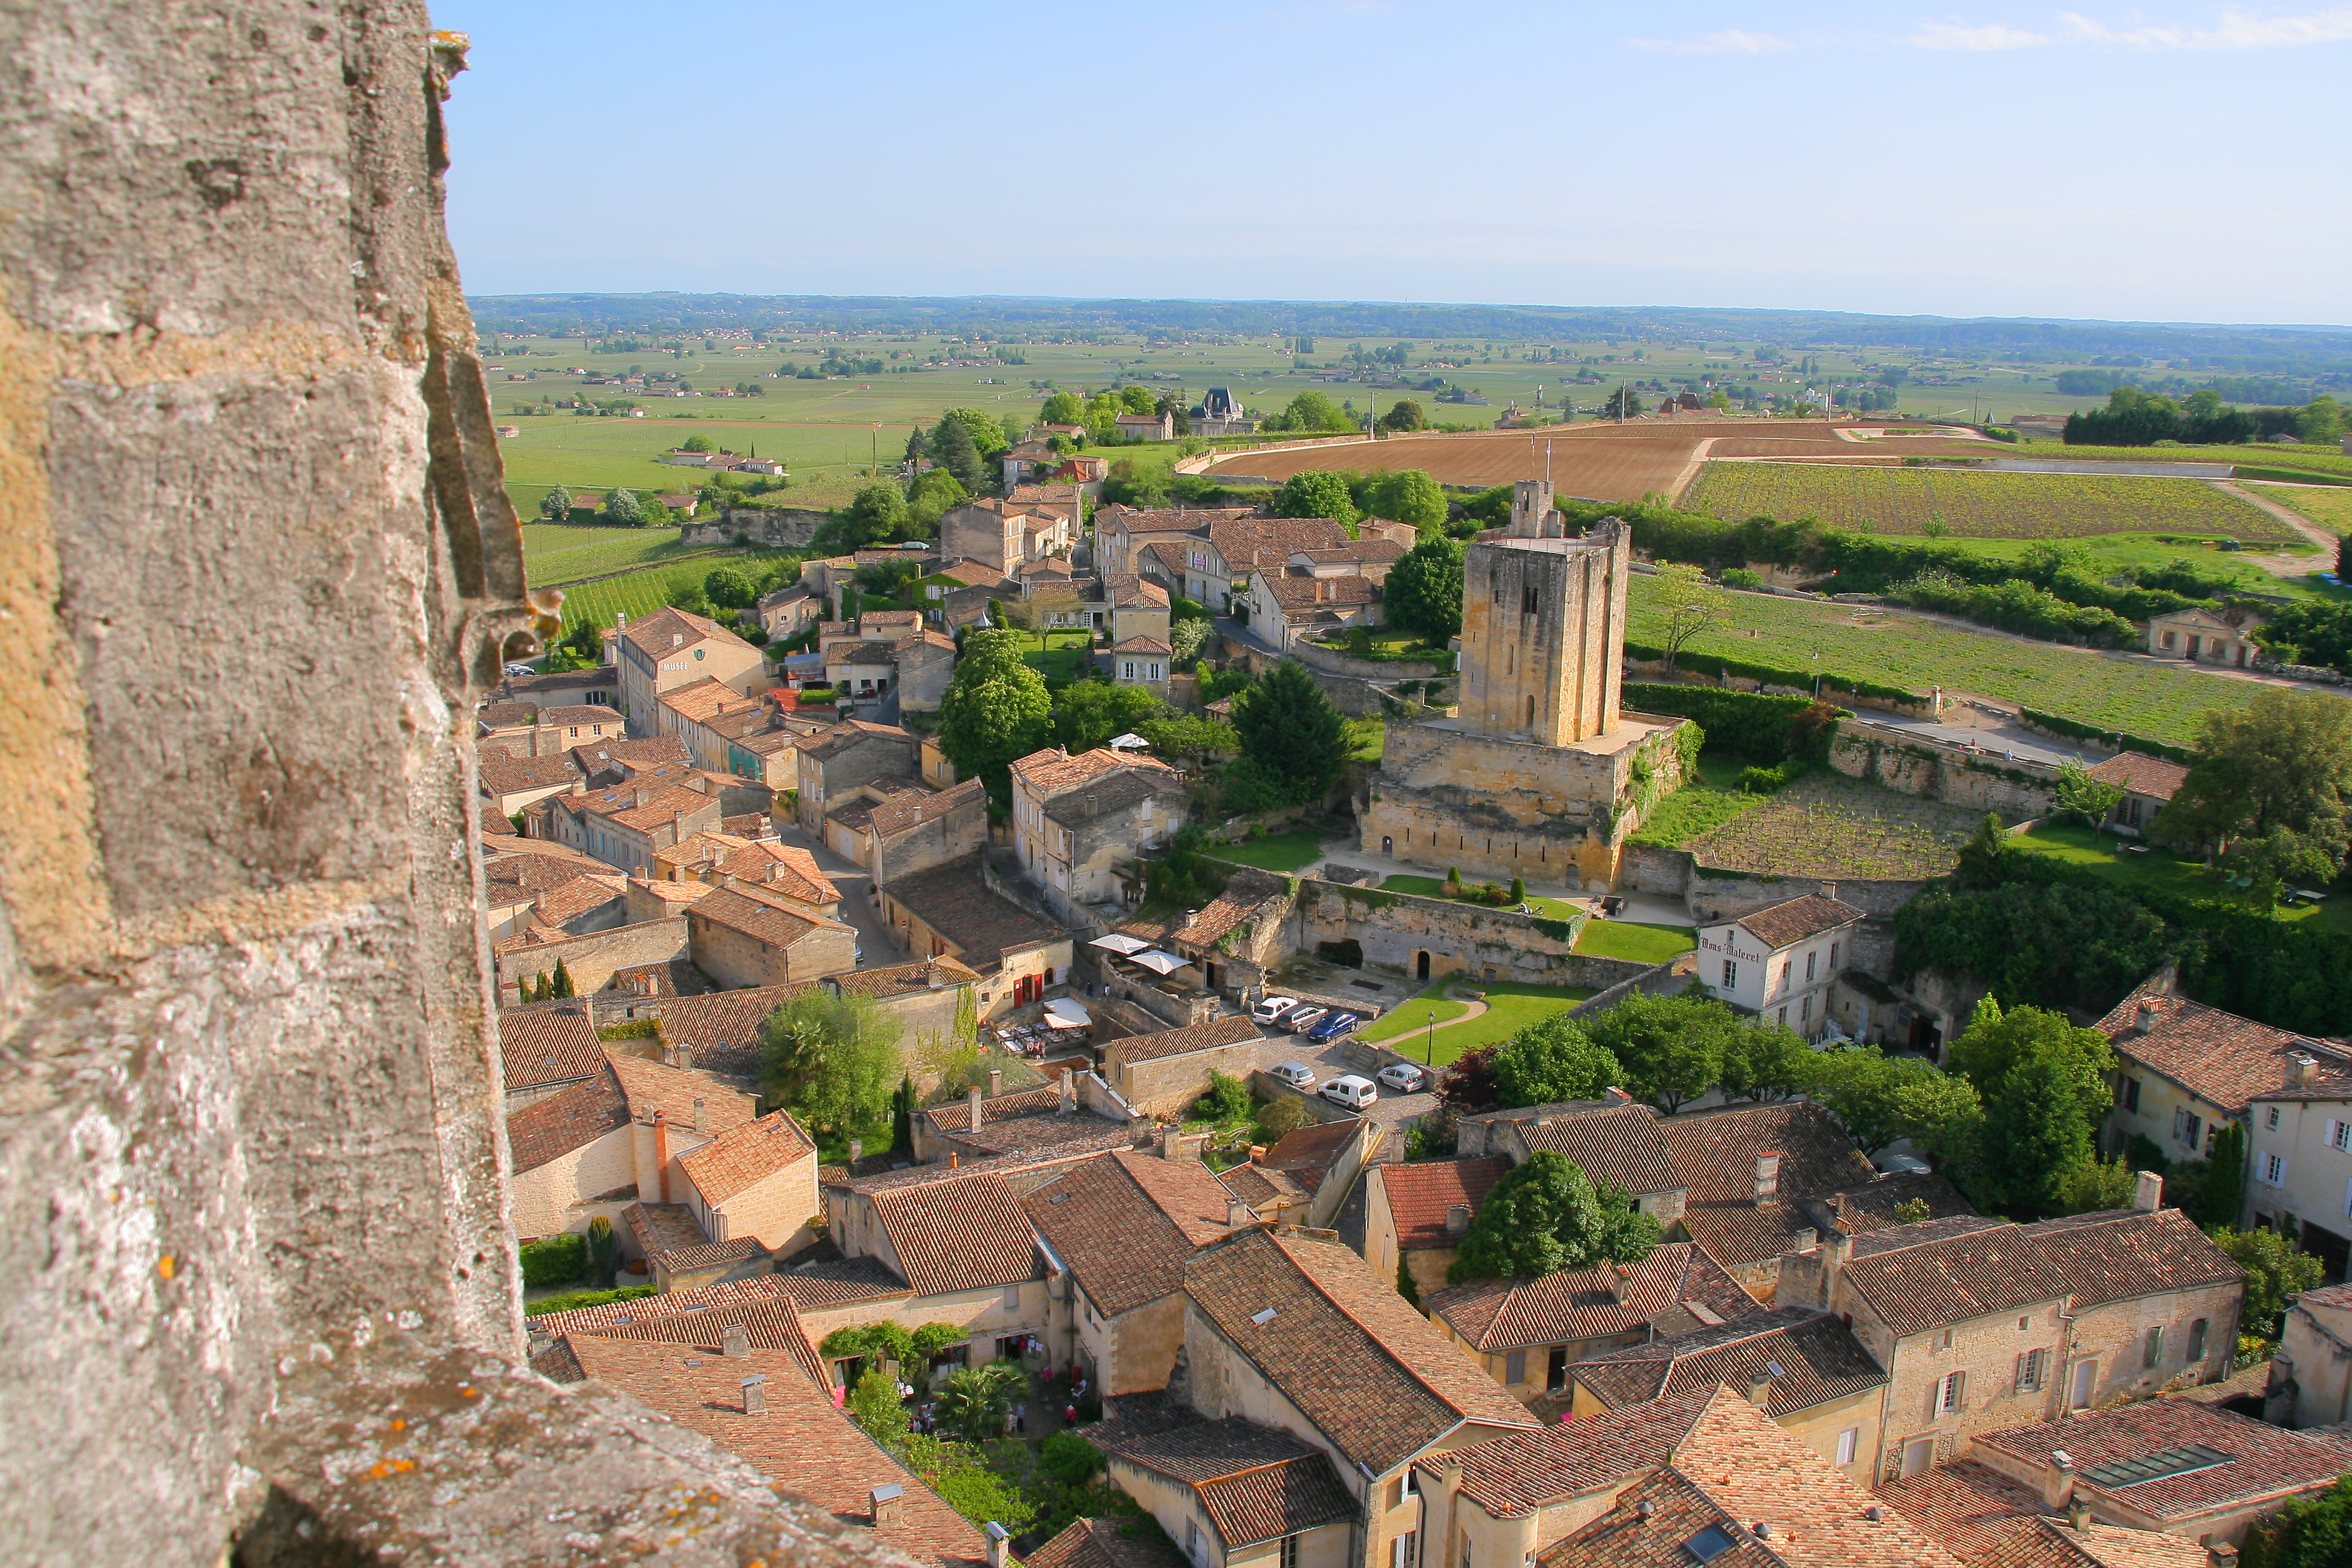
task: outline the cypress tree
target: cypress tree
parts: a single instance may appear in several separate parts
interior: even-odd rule
[[[572,998],[575,994],[573,982],[562,960],[559,959],[549,989],[549,994],[555,998]]]
[[[1296,802],[1306,803],[1320,797],[1338,780],[1347,762],[1348,745],[1344,723],[1335,706],[1301,663],[1286,658],[1234,700],[1233,721],[1244,757],[1272,781],[1278,782]]]

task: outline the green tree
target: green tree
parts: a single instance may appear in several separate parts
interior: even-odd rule
[[[574,983],[563,960],[560,958],[553,973],[551,991],[551,995],[556,999],[570,998],[575,995]]]
[[[1594,1041],[1622,1065],[1623,1089],[1670,1114],[1715,1088],[1721,1079],[1725,1050],[1740,1024],[1729,1007],[1696,988],[1675,995],[1636,994],[1586,1021],[1585,1026]]]
[[[1083,424],[1084,405],[1082,399],[1073,393],[1064,391],[1054,393],[1046,398],[1040,411],[1040,423],[1064,426]]]
[[[1411,632],[1429,646],[1441,647],[1460,631],[1463,609],[1465,545],[1460,542],[1442,534],[1423,539],[1396,562],[1383,587],[1385,615],[1391,625]]]
[[[1381,420],[1382,427],[1393,432],[1416,431],[1427,428],[1429,423],[1420,404],[1415,400],[1399,399]]]
[[[2056,1213],[2066,1177],[2092,1157],[2097,1126],[2112,1105],[2112,1091],[2105,1075],[2116,1068],[2115,1055],[2099,1031],[2074,1026],[2062,1014],[2028,1006],[2003,1012],[1990,995],[1981,1002],[1969,1027],[1952,1046],[1951,1065],[1975,1086],[1985,1102],[1984,1157],[1974,1174],[1982,1201]]]
[[[608,494],[604,503],[603,517],[605,521],[615,526],[642,526],[644,520],[643,507],[635,490],[617,487]]]
[[[1610,418],[1628,418],[1638,417],[1644,412],[1641,394],[1628,386],[1622,386],[1610,394],[1601,405],[1601,416]]]
[[[2069,757],[2061,762],[2054,795],[2056,808],[2081,817],[2095,833],[2105,826],[2109,813],[2124,800],[2126,792],[2118,786],[2095,778],[2079,758]]]
[[[1807,1080],[1813,1054],[1801,1037],[1785,1026],[1759,1021],[1745,1023],[1724,1040],[1720,1086],[1727,1100],[1765,1100],[1780,1099],[1801,1089]]]
[[[941,424],[951,422],[962,425],[971,438],[976,452],[983,458],[992,458],[1006,449],[1013,443],[1006,438],[1004,423],[986,411],[970,407],[954,407],[945,411]]]
[[[741,566],[729,563],[715,568],[706,574],[703,584],[706,598],[717,607],[729,609],[751,608],[759,596],[758,585]]]
[[[2239,1555],[2240,1568],[2342,1568],[2352,1562],[2352,1477],[2344,1477],[2326,1492],[2297,1498],[2274,1515],[2252,1526],[2244,1538]]]
[[[600,1288],[611,1289],[615,1273],[617,1245],[612,1222],[608,1215],[599,1215],[591,1219],[585,1234],[587,1255],[592,1276]]]
[[[1297,433],[1349,432],[1357,429],[1357,422],[1320,392],[1309,391],[1297,395],[1285,408],[1265,421],[1268,430]]]
[[[1963,1152],[1953,1136],[1954,1129],[1970,1127],[1980,1115],[1980,1100],[1975,1086],[1915,1058],[1888,1058],[1873,1046],[1818,1053],[1807,1066],[1803,1089],[1827,1110],[1865,1154],[1873,1156],[1905,1138],[1925,1147]]]
[[[1022,659],[1023,634],[1004,628],[968,632],[961,656],[940,705],[938,733],[940,747],[963,777],[981,777],[992,796],[1001,802],[1009,800],[1009,763],[1044,746],[1051,731],[1052,702],[1041,677]]]
[[[934,460],[970,493],[979,493],[988,487],[982,452],[966,423],[951,416],[942,419],[934,428],[931,444]]]
[[[2194,1206],[2184,1205],[2192,1218],[2204,1225],[2234,1226],[2242,1205],[2247,1165],[2248,1136],[2245,1126],[2234,1121],[2223,1121],[2213,1131],[2204,1183]]]
[[[1734,612],[1731,597],[1719,587],[1707,582],[1698,567],[1681,563],[1661,562],[1652,585],[1654,605],[1664,617],[1660,637],[1665,668],[1673,670],[1683,649],[1709,627],[1728,623]]]
[[[910,1426],[909,1413],[898,1396],[897,1380],[879,1366],[870,1366],[863,1372],[845,1402],[849,1415],[869,1436],[887,1448],[905,1440]]]
[[[843,1133],[873,1125],[887,1113],[895,1073],[903,1074],[897,1022],[866,997],[811,989],[787,1001],[768,1016],[762,1026],[762,1090],[770,1099],[789,1105],[804,1122],[827,1132]]]
[[[1139,724],[1169,713],[1166,704],[1145,689],[1087,680],[1076,682],[1060,694],[1055,715],[1057,740],[1075,755],[1101,746],[1116,736],[1136,730]]]
[[[1286,517],[1321,517],[1349,525],[1357,521],[1360,514],[1353,503],[1346,479],[1339,474],[1309,469],[1291,476],[1277,493],[1275,503],[1276,515]]]
[[[1594,1099],[1620,1080],[1620,1063],[1561,1011],[1530,1025],[1495,1047],[1492,1058],[1493,1081],[1505,1107],[1522,1107]]]
[[[714,444],[709,438],[698,434],[688,437],[680,443],[678,449],[682,452],[706,454],[714,450]]]
[[[2265,1338],[2276,1338],[2288,1296],[2316,1287],[2325,1269],[2321,1258],[2298,1249],[2294,1242],[2278,1231],[2261,1229],[2241,1232],[2225,1226],[2214,1226],[2206,1232],[2213,1242],[2247,1273],[2242,1320],[2246,1329]]]
[[[909,1073],[904,1073],[898,1089],[894,1091],[891,1103],[892,1123],[891,1152],[895,1156],[903,1156],[911,1163],[914,1149],[911,1121],[919,1102]],[[960,1025],[961,1010],[969,1001],[970,986],[959,986]],[[959,1038],[964,1037],[960,1028]]]
[[[1347,763],[1349,746],[1344,722],[1331,701],[1301,663],[1286,658],[1233,700],[1233,724],[1244,759],[1297,804],[1319,799],[1338,781]]]
[[[1423,1307],[1417,1284],[1410,1269],[1408,1255],[1401,1250],[1399,1255],[1395,1289],[1407,1304],[1418,1310]]]
[[[908,521],[907,503],[897,484],[878,481],[860,486],[853,495],[845,514],[840,541],[845,550],[854,551],[890,537]]]
[[[2126,1160],[2104,1161],[2095,1156],[2063,1176],[2059,1186],[2060,1212],[2069,1215],[2108,1212],[2130,1207],[2137,1196],[2137,1174]]]
[[[1134,728],[1163,759],[1175,763],[1197,763],[1235,754],[1239,749],[1238,736],[1232,726],[1215,719],[1181,715],[1148,720]]]
[[[2277,826],[2269,832],[2240,840],[2224,858],[2228,870],[2274,911],[2289,886],[2327,883],[2336,877],[2342,856],[2339,840],[2326,839]]]
[[[2271,687],[2258,691],[2248,703],[2209,711],[2200,721],[2195,763],[2174,799],[2157,818],[2156,831],[2168,841],[2190,847],[2217,844],[2242,836],[2263,836],[2283,828],[2302,837],[2341,865],[2351,832],[2346,825],[2352,803],[2352,706],[2333,694]]]
[[[1964,888],[1990,888],[2000,882],[2000,859],[2010,849],[2007,830],[1997,814],[1990,812],[1958,852],[1956,877]]]
[[[1150,388],[1140,384],[1130,384],[1119,390],[1120,403],[1126,412],[1138,415],[1150,415],[1155,412],[1156,400]]]
[[[1450,513],[1443,490],[1424,470],[1410,469],[1381,475],[1370,488],[1370,510],[1377,515],[1409,524],[1424,539],[1442,531]]]
[[[1661,1234],[1655,1217],[1641,1213],[1626,1194],[1605,1183],[1597,1187],[1578,1165],[1556,1151],[1538,1151],[1503,1175],[1484,1199],[1446,1275],[1450,1285],[1488,1279],[1535,1279],[1563,1271],[1583,1270],[1603,1263],[1637,1263],[1649,1257]]]
[[[565,486],[557,483],[542,495],[540,505],[541,515],[551,521],[567,521],[573,503],[572,493]]]
[[[908,506],[908,523],[915,525],[919,537],[932,537],[940,516],[971,500],[971,494],[958,479],[945,469],[937,468],[925,471],[916,481]]]
[[[974,1444],[1003,1436],[1013,1401],[1024,1385],[1018,1367],[1001,1361],[974,1366],[964,1366],[950,1373],[937,1397],[941,1424]]]

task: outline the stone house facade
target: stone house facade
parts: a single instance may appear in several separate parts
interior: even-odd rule
[[[764,664],[761,651],[711,620],[671,606],[633,622],[622,614],[605,645],[605,659],[617,669],[620,707],[635,736],[656,734],[657,700],[667,692],[711,678],[746,696],[756,696],[765,686]]]
[[[1064,922],[1080,923],[1088,906],[1124,901],[1118,868],[1171,838],[1184,821],[1185,794],[1182,773],[1156,759],[1124,753],[1104,747],[1073,757],[1063,750],[1039,751],[1011,764],[1013,846],[1023,869]]]
[[[2150,655],[2238,668],[2248,667],[2262,650],[2250,637],[2254,626],[2241,626],[2204,610],[2192,607],[2149,618],[2147,647]]]
[[[715,889],[686,908],[685,914],[695,966],[724,987],[792,985],[856,968],[858,959],[855,928],[782,900],[764,897],[755,885],[738,882]]]
[[[680,1155],[677,1163],[685,1180],[684,1199],[708,1237],[717,1243],[748,1236],[779,1257],[797,1253],[815,1241],[811,1221],[820,1216],[815,1145],[789,1112],[780,1110],[724,1132]]]
[[[2339,1284],[2300,1293],[2285,1313],[2280,1343],[2273,1360],[2272,1388],[2289,1390],[2283,1416],[2285,1425],[2298,1428],[2352,1422],[2352,1284]]]
[[[1400,1259],[1423,1298],[1446,1287],[1445,1275],[1483,1199],[1513,1162],[1504,1157],[1488,1155],[1443,1160],[1380,1163],[1367,1169],[1365,1183],[1365,1259],[1380,1278],[1396,1279]]]
[[[912,779],[917,770],[917,743],[914,736],[901,728],[853,720],[836,725],[821,738],[803,742],[796,750],[797,769],[795,816],[803,832],[823,835],[822,822],[830,802],[873,780],[887,776]]]
[[[1752,1016],[1769,1018],[1811,1040],[1819,1037],[1829,1019],[1829,990],[1853,952],[1854,932],[1866,917],[1864,910],[1839,901],[1833,894],[1803,896],[1748,912],[1734,921],[1698,927],[1699,978],[1714,996]]]
[[[866,818],[866,837],[861,859],[878,888],[940,863],[971,855],[983,847],[987,837],[986,795],[980,780],[974,779],[940,788],[907,791],[875,804]]]

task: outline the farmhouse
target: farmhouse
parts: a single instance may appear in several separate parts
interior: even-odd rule
[[[2189,608],[2150,617],[2147,649],[2152,655],[2244,668],[2260,650],[2249,638],[2254,627],[2237,626],[2207,611]]]
[[[2123,789],[2125,796],[2108,814],[2105,826],[2116,832],[2144,836],[2163,806],[2168,804],[2187,778],[2188,768],[2174,762],[2127,752],[2105,760],[2089,770],[2091,779]]]
[[[1458,716],[1388,725],[1381,764],[1358,807],[1363,849],[1435,868],[1457,867],[1498,879],[1525,876],[1581,886],[1611,886],[1624,843],[1654,801],[1675,786],[1685,764],[1676,737],[1682,721],[1626,713],[1620,705],[1631,538],[1622,521],[1607,519],[1584,538],[1569,539],[1547,481],[1519,482],[1508,527],[1482,535],[1467,551]]]
[[[1803,896],[1746,913],[1735,921],[1698,928],[1699,977],[1713,995],[1747,1013],[1770,1018],[1810,1039],[1817,1037],[1828,1020],[1827,994],[1865,911],[1837,900],[1831,893]]]

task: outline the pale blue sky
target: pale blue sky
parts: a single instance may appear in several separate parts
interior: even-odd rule
[[[469,292],[693,291],[1339,299],[1807,308],[1901,313],[2352,323],[2346,133],[2352,98],[2352,7],[2051,9],[2026,0],[1855,5],[1533,5],[1365,0],[1227,5],[719,3],[645,5],[441,0],[435,22],[473,35],[472,69],[454,86],[450,218]]]

